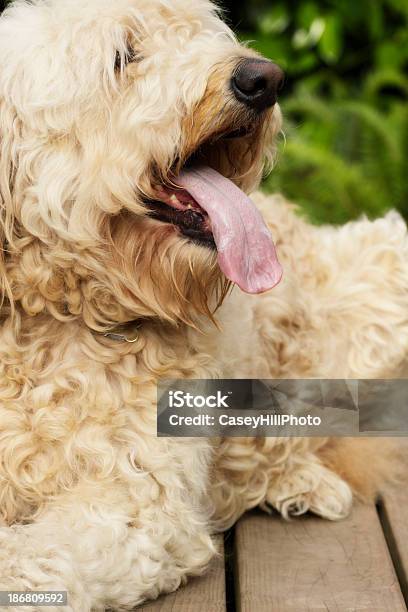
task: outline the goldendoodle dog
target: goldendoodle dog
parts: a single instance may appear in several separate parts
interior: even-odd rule
[[[339,228],[309,226],[281,196],[247,195],[258,186],[266,160],[273,158],[273,140],[282,122],[276,96],[283,77],[279,68],[238,43],[209,0],[18,0],[7,7],[0,20],[0,177],[1,231],[0,450],[0,590],[69,590],[68,611],[129,610],[144,600],[178,588],[188,575],[201,573],[216,552],[211,533],[231,526],[244,511],[257,505],[274,507],[285,516],[310,510],[330,520],[346,516],[353,494],[369,497],[391,469],[391,456],[383,444],[364,440],[308,438],[233,438],[213,441],[203,438],[160,438],[156,436],[156,383],[159,378],[223,378],[394,377],[407,375],[408,327],[408,242],[405,224],[395,212],[375,222],[364,220]]]

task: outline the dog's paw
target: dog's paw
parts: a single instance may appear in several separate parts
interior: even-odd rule
[[[293,516],[297,516],[310,511],[324,518],[331,520],[337,520],[346,517],[350,511],[352,500],[352,493],[349,485],[337,475],[319,463],[305,463],[301,465],[293,466],[292,470],[286,471],[269,487],[265,502],[280,512],[283,517],[287,519]]]

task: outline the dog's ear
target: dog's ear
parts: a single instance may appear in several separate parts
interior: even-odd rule
[[[14,183],[16,172],[16,167],[15,134],[18,133],[18,120],[16,112],[5,103],[0,94],[0,316],[4,313],[4,309],[13,310],[13,303],[12,294],[9,281],[7,274],[7,260],[9,248],[13,245],[14,223],[15,216],[14,209],[15,204],[13,199]]]

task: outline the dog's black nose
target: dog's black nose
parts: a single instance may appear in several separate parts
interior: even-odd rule
[[[276,103],[278,90],[282,87],[284,76],[283,71],[275,64],[267,60],[251,59],[245,59],[239,63],[231,82],[232,89],[237,100],[245,104],[252,109],[262,112]]]

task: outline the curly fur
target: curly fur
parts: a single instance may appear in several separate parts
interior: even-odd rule
[[[318,439],[170,439],[156,437],[155,388],[159,377],[405,377],[408,342],[408,239],[405,225],[395,212],[373,223],[365,219],[338,229],[310,227],[282,197],[254,196],[274,234],[286,276],[278,288],[260,297],[244,296],[222,277],[213,253],[180,237],[173,228],[149,218],[143,201],[199,148],[205,160],[250,193],[259,183],[265,160],[273,157],[273,136],[281,129],[278,105],[256,124],[254,135],[223,141],[224,131],[241,128],[251,120],[229,93],[228,82],[238,61],[255,53],[239,45],[208,0],[88,0],[16,0],[0,18],[0,187],[2,256],[0,266],[2,300],[0,342],[0,589],[69,589],[69,610],[129,610],[144,600],[175,589],[190,575],[202,572],[215,552],[211,532],[229,527],[247,508],[275,506],[285,517],[310,510],[330,519],[346,516],[351,502],[351,487],[360,494],[375,494],[381,477],[391,475],[393,452],[380,453],[380,443]],[[138,340],[134,344],[118,343],[98,333],[134,319],[139,321]]]

